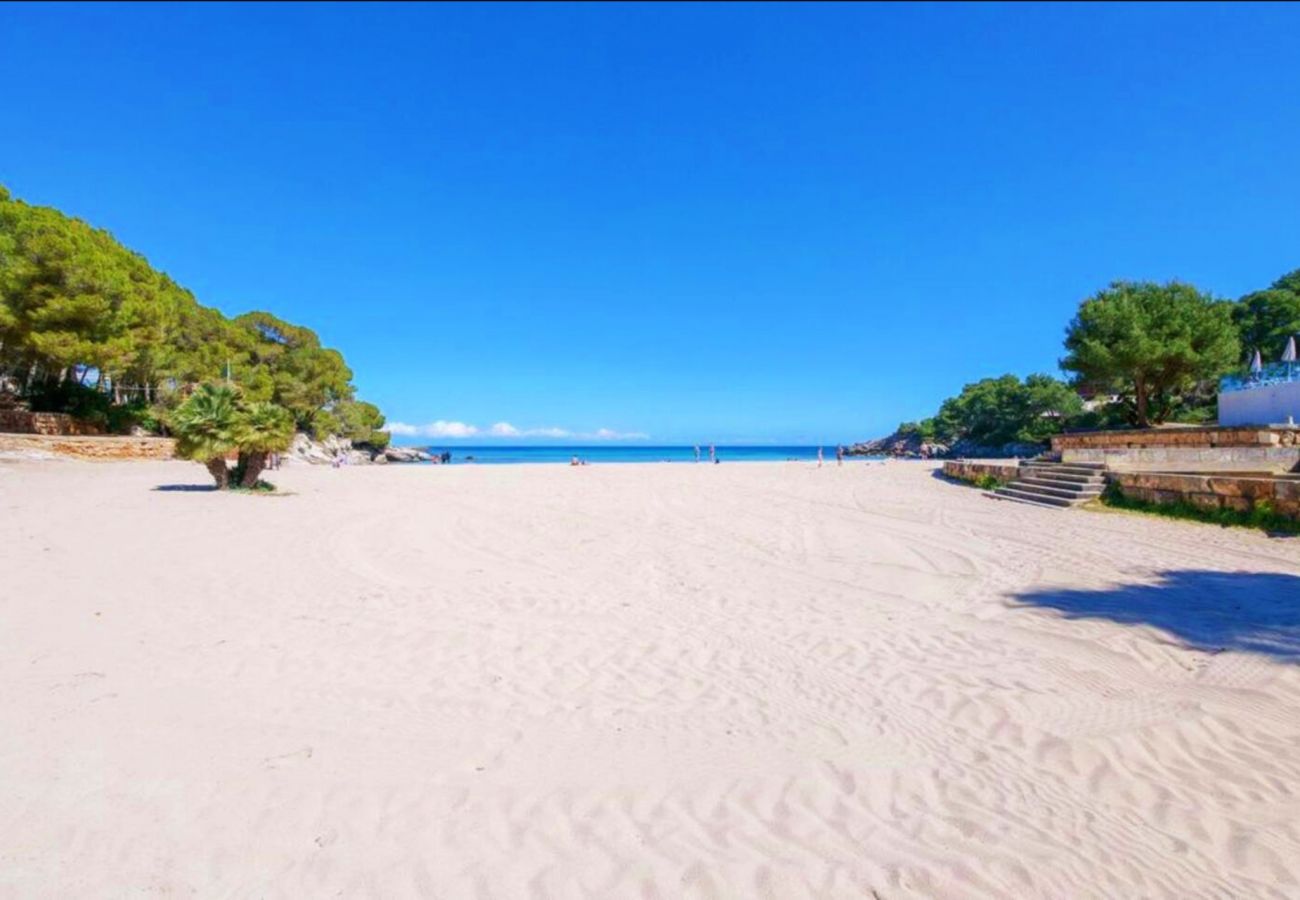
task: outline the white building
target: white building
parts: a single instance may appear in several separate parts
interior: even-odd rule
[[[1218,400],[1218,420],[1221,425],[1270,425],[1300,423],[1300,363],[1278,363],[1263,368],[1260,372],[1244,377],[1229,377],[1222,380]]]

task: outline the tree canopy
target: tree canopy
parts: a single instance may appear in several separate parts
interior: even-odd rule
[[[964,439],[983,446],[993,447],[1013,443],[1040,443],[1061,430],[1061,423],[1081,410],[1082,402],[1076,392],[1063,382],[1046,374],[1031,374],[1023,380],[1010,373],[997,378],[987,378],[965,386],[958,396],[944,400],[934,421],[935,435],[946,443]]]
[[[1174,281],[1166,283],[1118,281],[1083,302],[1067,330],[1065,345],[1068,354],[1060,363],[1062,369],[1076,373],[1076,385],[1088,391],[1117,395],[1130,411],[1133,424],[1144,427],[1167,420],[1184,394],[1194,391],[1199,381],[1218,377],[1236,364],[1240,355],[1240,341],[1232,317],[1233,304],[1215,299],[1186,283]]]
[[[1233,318],[1238,328],[1243,349],[1248,355],[1258,349],[1265,357],[1275,358],[1285,346],[1288,338],[1300,334],[1300,270],[1296,270],[1278,279],[1265,290],[1254,292],[1243,297],[1233,309]]]
[[[104,231],[52,208],[27,205],[0,187],[0,376],[16,383],[23,393],[74,412],[126,423],[127,417],[111,415],[113,408],[134,407],[142,417],[150,406],[174,407],[194,384],[229,378],[248,403],[266,401],[288,410],[296,427],[322,436],[329,433],[380,445],[388,443],[377,408],[356,402],[351,371],[338,351],[323,346],[313,330],[281,320],[268,312],[250,312],[231,319],[201,303],[189,292]],[[102,398],[98,408],[86,396]]]

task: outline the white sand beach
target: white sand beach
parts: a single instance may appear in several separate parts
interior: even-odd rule
[[[1116,514],[1049,510],[998,502],[937,478],[926,464],[803,464],[290,468],[271,474],[289,496],[260,497],[153,488],[207,483],[202,467],[187,463],[0,463],[0,896],[635,898],[1300,896],[1300,539]]]

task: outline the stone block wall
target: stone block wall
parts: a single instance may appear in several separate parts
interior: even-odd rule
[[[1016,462],[1003,460],[948,460],[943,463],[943,473],[949,477],[973,483],[981,477],[990,476],[1003,483],[1014,481],[1019,476],[1019,467]]]
[[[1284,473],[1300,467],[1300,429],[1283,427],[1207,427],[1076,433],[1052,437],[1053,451],[1060,454],[1062,461],[1104,463],[1110,470],[1175,470],[1208,472],[1223,471]]]
[[[1153,503],[1165,504],[1185,501],[1209,509],[1225,508],[1240,511],[1250,511],[1258,502],[1265,501],[1279,514],[1300,520],[1300,477],[1253,477],[1228,474],[1200,474],[1145,472],[1111,472],[1107,478],[1127,496]]]
[[[65,436],[30,434],[0,434],[0,451],[22,453],[27,452],[51,454],[64,457],[88,460],[164,460],[174,458],[175,442],[171,438],[119,436]]]
[[[1204,426],[1069,433],[1053,436],[1051,440],[1053,451],[1058,452],[1075,449],[1107,449],[1130,448],[1184,447],[1209,448],[1218,447],[1293,446],[1300,442],[1300,428],[1243,426]]]
[[[101,429],[91,424],[62,413],[32,412],[22,409],[0,409],[0,433],[36,434],[43,435],[94,435],[103,433]]]

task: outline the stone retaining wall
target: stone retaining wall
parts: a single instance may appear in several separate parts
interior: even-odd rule
[[[1185,501],[1209,509],[1223,508],[1249,512],[1258,502],[1267,501],[1278,514],[1300,520],[1300,478],[1272,477],[1251,477],[1226,474],[1202,474],[1143,472],[1111,472],[1107,480],[1119,488],[1125,496],[1150,502],[1164,504]]]
[[[973,483],[981,477],[990,476],[1005,484],[1015,480],[1019,474],[1018,462],[1002,460],[948,460],[943,463],[943,473],[949,477]]]
[[[1055,452],[1071,449],[1134,447],[1167,447],[1180,446],[1207,447],[1230,446],[1234,447],[1292,445],[1300,441],[1300,428],[1247,426],[1211,426],[1084,432],[1055,435],[1050,439]]]
[[[67,414],[43,412],[32,412],[22,409],[0,409],[0,432],[46,435],[93,435],[102,434],[102,429]]]
[[[1103,462],[1108,469],[1120,471],[1180,469],[1208,472],[1249,470],[1282,473],[1300,467],[1300,429],[1284,427],[1242,427],[1209,426],[1205,427],[1096,432],[1057,435],[1052,438],[1052,451],[1059,453],[1063,462]]]
[[[170,438],[119,436],[60,436],[29,434],[0,434],[0,452],[34,452],[87,460],[162,460],[174,458],[175,442]]]

